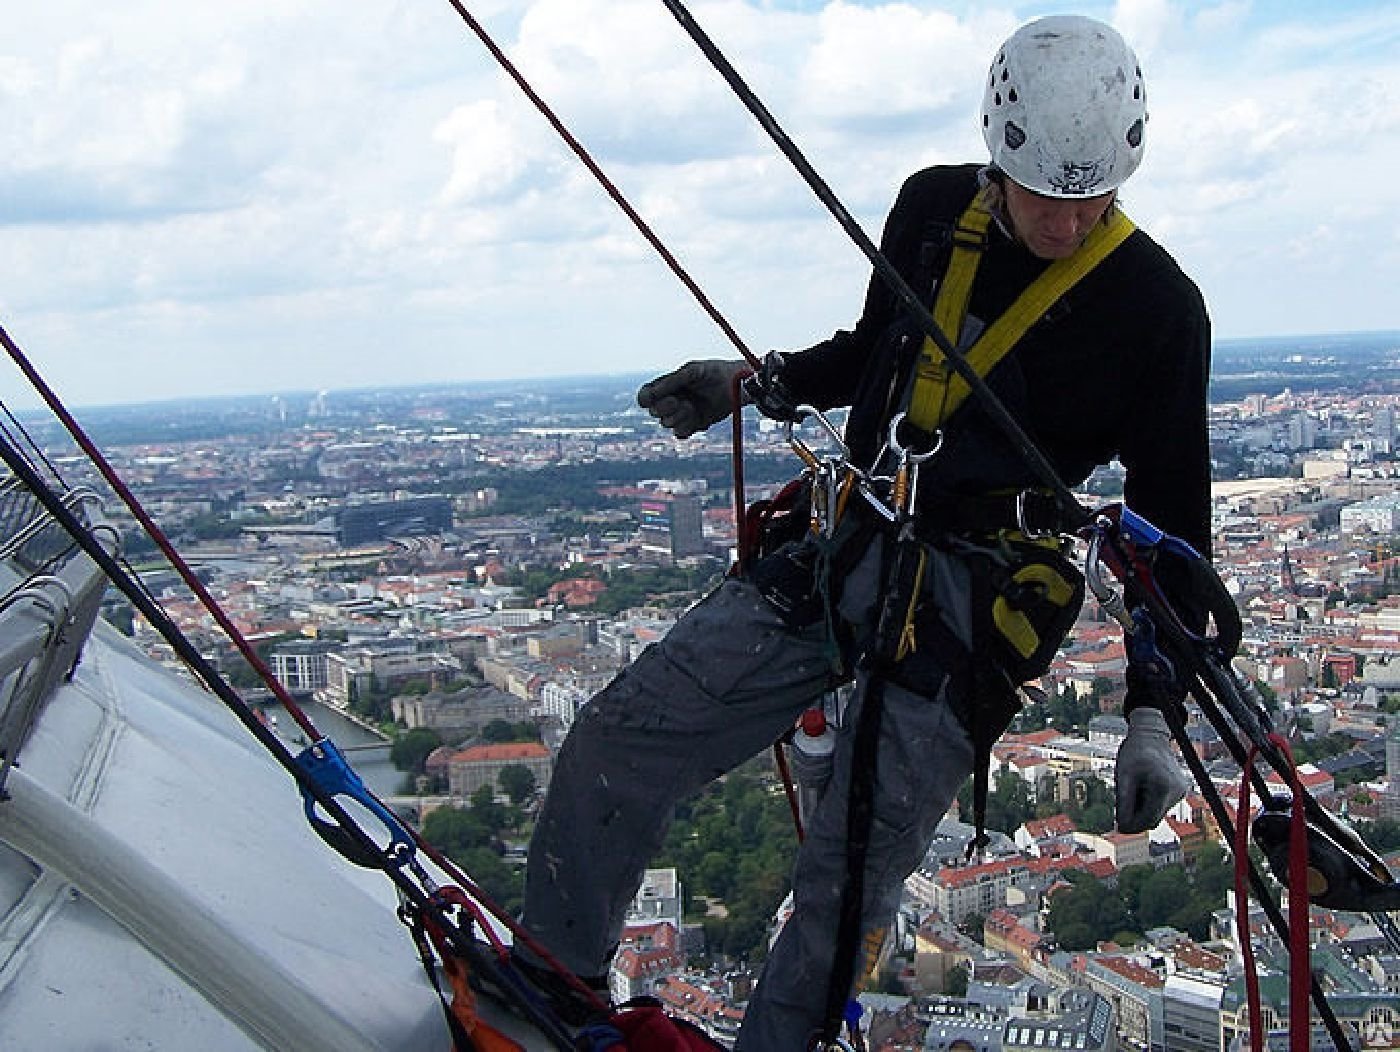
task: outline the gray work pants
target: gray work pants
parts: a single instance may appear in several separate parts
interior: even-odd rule
[[[530,850],[524,908],[525,926],[575,974],[596,976],[605,970],[644,870],[660,848],[674,804],[773,743],[825,689],[830,674],[825,625],[790,630],[751,584],[729,578],[583,708],[561,751]],[[926,695],[885,683],[873,816],[865,877],[861,943],[890,925],[904,879],[921,861],[937,824],[974,763],[971,743],[944,698],[945,680],[929,683]],[[802,1052],[822,1024],[846,870],[846,810],[851,774],[851,733],[839,735],[831,784],[812,820],[794,868],[794,909],[773,949],[739,1035],[736,1052]],[[842,615],[859,627],[875,606],[879,561],[877,545],[851,574],[843,591]],[[947,573],[931,575],[927,589],[966,597],[966,582],[955,563]],[[853,727],[868,686],[860,679],[844,724]]]

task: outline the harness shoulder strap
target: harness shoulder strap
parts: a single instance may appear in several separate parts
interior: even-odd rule
[[[1056,260],[983,332],[964,356],[977,375],[984,378],[1046,311],[1125,240],[1137,228],[1116,206],[1103,222],[1095,224],[1080,249],[1067,258]],[[992,218],[987,187],[978,193],[961,216],[954,234],[952,256],[935,298],[933,314],[940,330],[956,339],[962,329],[976,273],[987,244],[987,232]],[[925,339],[918,362],[908,410],[909,421],[928,432],[940,426],[970,395],[967,382],[953,371],[945,356],[931,338]]]

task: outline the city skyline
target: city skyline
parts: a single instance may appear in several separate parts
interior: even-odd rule
[[[586,406],[604,387],[613,387],[614,408],[643,415],[632,398],[636,386],[651,375],[648,371],[630,370],[461,380],[444,383],[386,383],[360,386],[281,388],[245,393],[206,392],[122,402],[96,402],[76,407],[82,420],[92,419],[94,414],[125,414],[174,408],[188,410],[236,408],[311,417],[355,403],[382,398],[434,401],[438,397],[476,402],[495,397],[511,416],[525,409],[542,396],[553,401],[555,412],[564,404],[571,415],[589,411]],[[1288,388],[1300,391],[1349,385],[1356,370],[1362,370],[1375,380],[1400,380],[1400,330],[1303,334],[1263,338],[1215,339],[1210,394],[1212,402],[1231,400],[1245,390],[1266,394]],[[47,409],[36,404],[19,412],[24,420],[40,420],[58,427]],[[12,410],[22,403],[0,397]]]
[[[21,13],[0,89],[7,252],[0,264],[0,322],[65,400],[75,406],[175,398],[662,370],[688,357],[736,354],[484,53],[448,5],[387,8],[309,0],[204,12],[159,0],[105,7],[63,0]],[[1380,2],[1248,4],[1123,0],[1078,7],[1119,27],[1139,51],[1149,83],[1148,159],[1126,192],[1127,210],[1173,252],[1204,288],[1221,338],[1400,328],[1391,288],[1400,276],[1399,189],[1378,178],[1351,194],[1334,172],[1387,172],[1397,157],[1400,13]],[[475,12],[755,349],[805,346],[855,319],[869,268],[658,4],[593,0],[491,0]],[[693,11],[869,233],[875,233],[903,177],[918,166],[984,157],[975,119],[984,67],[997,43],[1019,22],[1054,9],[1050,4],[743,2],[694,7]],[[33,396],[7,380],[5,402],[27,407]]]

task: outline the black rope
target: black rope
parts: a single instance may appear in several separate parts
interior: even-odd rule
[[[874,797],[879,756],[878,745],[883,716],[884,694],[884,669],[873,669],[867,680],[853,738],[846,820],[846,879],[842,888],[838,911],[834,958],[828,980],[822,1038],[828,1045],[836,1040],[857,973],[857,963],[864,949],[862,939],[865,881],[874,811]]]
[[[49,470],[62,487],[68,488],[67,483],[57,467],[51,460],[18,418],[3,401],[0,401],[0,409],[18,432],[24,438],[25,442],[37,457]],[[11,441],[15,446],[20,444],[10,435]],[[4,432],[9,436],[9,431],[7,427]]]
[[[1233,682],[1219,666],[1216,658],[1203,649],[1209,644],[1195,642],[1187,634],[1179,618],[1165,604],[1162,598],[1148,589],[1144,591],[1144,603],[1156,629],[1158,642],[1165,643],[1169,656],[1183,672],[1188,691],[1263,800],[1271,793],[1261,772],[1250,761],[1248,752],[1216,695],[1236,691]],[[1234,852],[1236,824],[1180,720],[1167,720],[1182,755],[1224,836]],[[1245,858],[1236,862],[1244,864],[1253,894],[1284,945],[1289,945],[1290,931],[1281,909],[1251,857],[1246,853]],[[1345,1052],[1353,1047],[1316,977],[1310,976],[1310,997],[1336,1048]],[[1276,770],[1283,770],[1272,758],[1278,754],[1272,747],[1264,757]],[[1304,793],[1304,806],[1319,807],[1310,795]],[[1248,903],[1236,903],[1236,910],[1248,910]],[[1306,889],[1293,889],[1292,894],[1307,894]],[[1241,706],[1227,706],[1232,713]]]
[[[333,818],[339,827],[369,854],[382,858],[384,853],[374,839],[347,813],[335,796],[325,790],[297,764],[281,741],[257,719],[256,715],[157,604],[153,603],[142,588],[112,554],[108,552],[22,455],[11,443],[0,438],[0,458],[52,516],[161,635],[181,659],[231,711],[305,791]],[[431,909],[437,917],[442,915],[418,886],[385,860],[381,868],[407,900],[420,909]],[[453,925],[443,917],[444,928],[460,938]]]
[[[1031,438],[938,326],[926,306],[865,232],[716,45],[702,29],[680,0],[661,0],[786,157],[846,233],[851,238],[918,325],[947,358],[952,367],[982,401],[985,409],[1007,436],[1028,465],[1052,493],[1071,530],[1086,522],[1088,514]]]

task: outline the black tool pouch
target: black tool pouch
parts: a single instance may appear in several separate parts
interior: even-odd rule
[[[1027,541],[1003,541],[997,549],[969,557],[973,572],[972,607],[975,645],[996,663],[1012,683],[1019,684],[1037,678],[1047,670],[1068,631],[1072,628],[1084,600],[1084,575],[1055,548]]]
[[[770,553],[756,560],[743,574],[776,609],[789,628],[802,628],[825,619],[834,620],[843,582],[872,542],[876,528],[867,515],[851,514],[845,517],[831,537],[818,536],[807,529],[798,535],[800,539],[787,541]]]
[[[809,475],[804,474],[789,482],[771,498],[754,501],[746,507],[739,540],[739,548],[745,559],[756,561],[775,552],[786,544],[801,540],[811,532],[812,514],[812,483]]]
[[[798,629],[817,623],[826,616],[827,600],[820,547],[815,537],[804,541],[787,543],[774,552],[754,562],[746,576],[778,613],[788,628]]]

